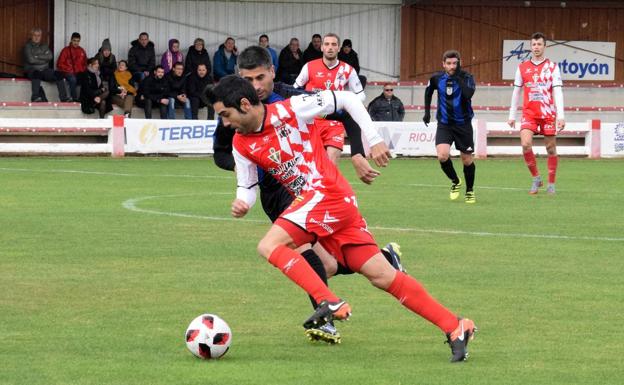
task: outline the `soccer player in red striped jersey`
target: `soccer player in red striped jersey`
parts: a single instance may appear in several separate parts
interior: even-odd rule
[[[561,75],[557,64],[544,57],[546,39],[542,33],[536,32],[531,36],[531,44],[532,58],[520,64],[516,72],[508,123],[510,127],[514,128],[517,102],[521,87],[524,87],[524,96],[520,136],[524,159],[534,180],[528,194],[537,194],[543,182],[538,170],[536,158],[532,148],[534,135],[543,135],[547,153],[548,182],[547,193],[555,195],[555,183],[558,160],[556,145],[556,134],[565,128],[564,110]]]
[[[244,217],[255,202],[259,166],[283,184],[296,198],[274,223],[258,245],[258,252],[316,300],[319,306],[312,316],[303,323],[306,328],[335,319],[346,319],[352,314],[349,304],[335,295],[320,279],[301,255],[293,249],[302,244],[317,240],[341,263],[368,278],[373,285],[393,295],[401,304],[439,327],[446,335],[452,351],[452,362],[464,361],[467,356],[467,343],[474,336],[475,326],[471,320],[459,318],[434,299],[417,280],[403,272],[395,270],[383,256],[358,209],[355,195],[350,185],[326,155],[313,117],[326,115],[345,108],[360,126],[370,144],[372,154],[385,153],[377,165],[382,167],[387,163],[388,148],[376,131],[362,103],[350,92],[324,91],[314,95],[300,95],[268,105],[263,105],[249,82],[237,76],[229,76],[221,80],[211,96],[214,107],[224,124],[236,130],[233,143],[238,184],[237,197],[232,203],[232,216]]]
[[[308,91],[315,92],[326,90],[340,91],[344,90],[353,91],[363,103],[365,99],[364,90],[357,73],[353,67],[347,63],[338,60],[338,54],[340,50],[340,38],[335,33],[328,33],[323,38],[321,48],[323,58],[312,60],[304,65],[294,84],[295,88],[304,88]],[[319,120],[316,125],[321,126],[321,138],[331,160],[336,163],[342,151],[344,138],[344,127]],[[345,120],[344,125],[353,124],[351,120]]]

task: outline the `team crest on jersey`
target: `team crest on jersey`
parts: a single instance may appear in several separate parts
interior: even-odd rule
[[[446,93],[449,97],[450,96],[453,94],[453,89],[452,85],[447,84],[446,89]]]
[[[327,90],[330,90],[332,85],[332,81],[330,80],[326,80],[324,84]]]
[[[533,79],[533,83],[537,83],[539,78],[539,75],[536,73],[534,73],[532,77]]]
[[[274,125],[278,137],[282,138],[286,138],[290,135],[291,131],[289,127],[288,128],[284,121],[280,121]]]
[[[280,164],[281,162],[281,156],[279,151],[275,150],[275,148],[270,148],[268,158],[275,163]]]

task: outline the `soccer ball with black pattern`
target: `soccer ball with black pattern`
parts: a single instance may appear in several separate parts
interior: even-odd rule
[[[188,327],[185,336],[186,344],[191,353],[197,357],[203,359],[212,359],[219,358],[226,354],[229,349],[232,339],[231,329],[225,321],[219,317],[213,314],[202,314],[194,319]]]

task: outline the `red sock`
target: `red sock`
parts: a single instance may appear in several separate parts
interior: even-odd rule
[[[401,304],[426,319],[440,328],[444,333],[450,333],[458,326],[459,322],[456,316],[430,296],[424,287],[412,277],[401,272],[397,272],[394,280],[387,291],[399,300]]]
[[[555,183],[557,167],[558,165],[558,157],[559,156],[556,155],[552,156],[548,156],[547,160],[548,176],[548,180],[549,184],[553,184]]]
[[[293,250],[281,244],[273,251],[268,260],[272,264],[279,269],[290,279],[303,289],[319,303],[324,300],[334,302],[340,300],[329,289],[309,265],[305,258]]]
[[[539,175],[539,172],[537,168],[536,159],[534,154],[533,151],[529,151],[523,153],[525,161],[529,169],[532,176],[535,177]]]

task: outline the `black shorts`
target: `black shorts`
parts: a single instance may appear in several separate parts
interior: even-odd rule
[[[438,122],[436,133],[436,146],[439,144],[447,144],[451,145],[455,142],[455,147],[461,152],[470,154],[474,152],[473,129],[470,122],[463,125],[446,125]]]
[[[271,222],[275,222],[275,221],[285,209],[289,207],[293,200],[293,197],[284,186],[275,181],[275,185],[271,182],[269,187],[264,183],[260,185],[260,193],[261,203],[266,215],[270,218]],[[274,179],[274,178],[267,176],[269,178]]]

